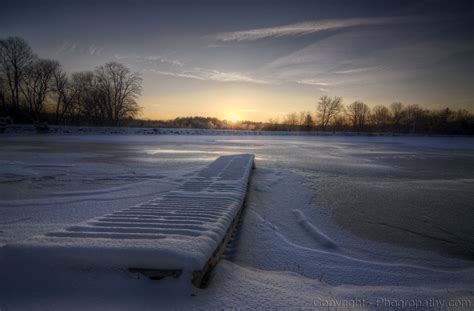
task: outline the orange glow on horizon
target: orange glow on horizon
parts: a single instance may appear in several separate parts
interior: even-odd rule
[[[234,123],[235,123],[239,121],[241,119],[235,115],[232,115],[228,117],[225,119],[231,122]]]
[[[140,104],[143,108],[139,118],[155,120],[168,120],[183,117],[199,116],[204,117],[215,117],[221,120],[227,120],[233,122],[237,122],[245,120],[259,122],[264,122],[271,118],[282,118],[290,112],[311,111],[315,108],[315,97],[311,94],[294,94],[281,89],[258,89],[254,86],[238,86],[224,85],[219,88],[202,88],[188,92],[175,92],[163,90],[158,93],[149,89],[140,100]]]

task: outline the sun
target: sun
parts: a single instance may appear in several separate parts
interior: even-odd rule
[[[227,118],[228,120],[229,121],[233,123],[235,123],[239,121],[239,118],[237,116],[233,115],[234,116],[231,116]]]

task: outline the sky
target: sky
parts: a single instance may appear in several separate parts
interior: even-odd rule
[[[304,111],[314,112],[318,98],[324,95],[343,97],[346,105],[358,99],[372,106],[398,101],[434,109],[445,107],[474,109],[474,1],[411,0],[307,1],[216,1],[139,1],[46,1],[2,0],[0,4],[0,37],[19,36],[27,40],[39,57],[57,59],[68,72],[88,70],[110,61],[119,61],[143,76],[143,93],[139,100],[142,110],[141,118],[160,119],[199,115],[230,119],[265,121],[271,118],[281,118],[288,113]]]

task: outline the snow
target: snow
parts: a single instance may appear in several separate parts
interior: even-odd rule
[[[336,309],[335,305],[363,300],[365,304],[341,309],[363,309],[424,310],[433,309],[429,303],[471,303],[471,306],[444,309],[472,310],[474,279],[474,265],[468,254],[472,237],[472,202],[474,139],[466,137],[330,137],[163,135],[29,135],[0,136],[0,244],[14,244],[67,227],[80,228],[95,223],[119,222],[124,231],[138,221],[144,230],[150,227],[137,216],[133,219],[120,211],[135,205],[142,212],[146,203],[153,209],[157,197],[182,196],[189,190],[204,191],[207,197],[211,192],[195,172],[206,167],[219,155],[254,153],[257,168],[253,173],[244,214],[224,259],[216,266],[208,289],[194,288],[185,276],[154,281],[120,267],[128,254],[111,255],[104,252],[103,265],[89,266],[80,265],[70,266],[51,261],[35,261],[39,256],[8,256],[8,247],[0,249],[0,309],[5,310],[47,309],[52,310],[115,309],[119,310],[178,309]],[[215,214],[210,210],[204,220],[191,214],[191,219],[176,219],[172,224],[191,232],[203,226]],[[141,249],[137,260],[154,262],[153,255]],[[97,256],[76,252],[78,262],[91,255],[96,264]]]
[[[253,155],[243,155],[221,156],[207,167],[203,168],[193,176],[189,176],[181,187],[162,196],[120,211],[90,220],[58,231],[50,232],[42,236],[37,236],[18,243],[9,244],[3,248],[4,262],[20,262],[28,266],[47,263],[56,267],[62,264],[71,267],[83,267],[134,268],[164,270],[182,270],[189,273],[203,269],[206,263],[223,239],[228,228],[243,205],[254,157]]]
[[[293,213],[297,219],[298,224],[300,224],[308,233],[308,234],[316,240],[318,240],[321,245],[327,248],[337,248],[337,247],[336,243],[310,223],[306,216],[304,214],[301,210],[295,209]]]

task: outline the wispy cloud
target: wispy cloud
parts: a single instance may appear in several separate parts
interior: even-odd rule
[[[136,62],[157,63],[166,64],[170,64],[176,66],[183,67],[184,65],[180,60],[171,58],[164,56],[159,55],[143,56],[136,54],[130,54],[126,55],[120,54],[115,54],[114,57],[118,60],[127,60],[125,59],[135,60]]]
[[[194,79],[201,80],[207,80],[202,77],[198,75],[190,73],[182,72],[173,72],[160,70],[152,69],[145,69],[142,71],[146,72],[150,72],[161,75],[164,75],[177,77]]]
[[[263,80],[257,79],[242,73],[236,72],[224,72],[216,70],[205,69],[201,68],[195,68],[191,70],[171,71],[167,71],[152,69],[145,69],[144,71],[152,72],[158,74],[186,78],[201,80],[206,81],[230,82],[241,82],[261,84],[267,84],[268,82]]]
[[[89,46],[87,50],[87,53],[91,55],[98,55],[100,56],[102,52],[103,48],[95,45],[93,44]]]
[[[353,74],[357,73],[366,72],[374,69],[377,67],[366,67],[364,68],[360,68],[344,70],[336,71],[333,73],[338,74]]]
[[[148,56],[143,59],[146,61],[151,62],[155,62],[166,63],[181,67],[185,65],[179,60],[170,58],[163,56]]]
[[[296,81],[296,83],[308,85],[310,85],[324,87],[332,86],[333,84],[334,83],[324,82],[319,81],[321,80],[311,79],[304,79]]]
[[[135,59],[140,57],[140,55],[136,54],[129,54],[125,55],[121,54],[115,54],[114,57],[116,60],[131,59]]]
[[[83,46],[76,42],[73,42],[65,40],[56,52],[56,55],[65,54],[72,54],[76,53],[81,54],[87,54],[93,56],[101,56],[102,50],[103,52],[103,47],[95,45],[96,44],[91,44],[87,46]]]
[[[65,53],[73,53],[76,51],[77,45],[76,43],[67,41],[63,41],[62,45],[57,49],[56,54],[57,55]]]
[[[392,24],[404,23],[412,21],[413,17],[381,17],[377,18],[360,18],[338,19],[331,19],[316,21],[312,21],[296,23],[275,27],[263,28],[241,31],[220,33],[214,36],[217,40],[225,42],[234,41],[253,41],[266,38],[289,36],[298,36],[310,34],[322,31],[361,26]]]

